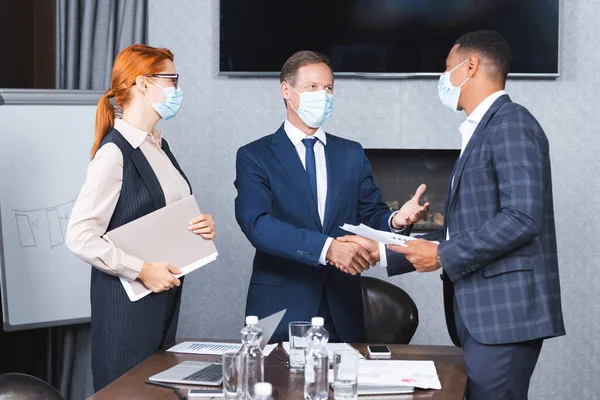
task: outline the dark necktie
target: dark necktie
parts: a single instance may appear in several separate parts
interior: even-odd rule
[[[314,146],[318,139],[312,139],[306,138],[302,140],[302,141],[306,149],[305,160],[305,167],[306,171],[315,201],[318,207],[317,183],[316,172],[316,164],[315,159]]]

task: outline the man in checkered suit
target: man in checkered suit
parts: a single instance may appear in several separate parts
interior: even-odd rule
[[[548,141],[542,128],[528,110],[512,101],[504,90],[512,54],[508,44],[497,32],[479,31],[462,36],[451,50],[446,62],[446,71],[439,81],[439,94],[443,104],[456,111],[465,110],[468,119],[459,127],[462,137],[461,155],[450,178],[445,207],[445,225],[443,229],[408,243],[407,247],[389,246],[398,253],[395,258],[388,256],[388,274],[394,275],[415,269],[421,273],[442,268],[447,327],[453,342],[463,348],[468,377],[467,396],[468,400],[526,399],[530,382],[544,339],[564,335],[558,268]],[[367,246],[364,238],[347,238]]]

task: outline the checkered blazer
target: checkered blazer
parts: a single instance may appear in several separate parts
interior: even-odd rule
[[[498,98],[482,119],[452,173],[445,205],[445,229],[427,238],[440,240],[439,255],[443,267],[447,321],[451,335],[456,342],[452,305],[454,300],[470,333],[481,344],[509,343],[565,335],[562,314],[553,206],[551,172],[548,141],[542,128],[526,108],[512,102],[506,94]],[[451,240],[445,241],[446,228]]]

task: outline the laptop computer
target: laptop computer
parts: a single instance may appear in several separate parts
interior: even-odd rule
[[[221,363],[193,361],[185,361],[177,365],[150,377],[150,381],[191,385],[219,386],[222,382],[222,367]],[[263,335],[260,346],[263,351],[282,319],[286,311],[285,309],[259,320],[258,325],[261,328]],[[242,345],[227,343],[205,343],[209,345],[216,346],[214,349],[222,354],[228,351],[239,349]],[[197,347],[205,342],[185,342],[168,350],[180,352],[175,349],[179,346],[184,345],[181,352],[191,353],[193,351],[185,351],[186,347]]]

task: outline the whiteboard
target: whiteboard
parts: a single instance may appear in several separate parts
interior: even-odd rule
[[[95,106],[69,105],[2,105],[0,111],[0,272],[4,330],[15,330],[87,322],[90,317],[90,279],[91,267],[74,256],[65,245],[66,228],[74,202],[84,181],[94,134]]]

